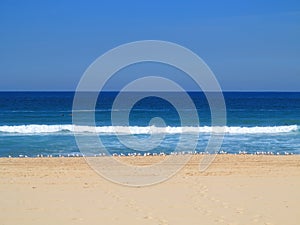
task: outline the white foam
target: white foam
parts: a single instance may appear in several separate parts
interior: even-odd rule
[[[61,132],[76,132],[99,133],[104,133],[108,134],[112,133],[131,134],[144,134],[163,133],[170,134],[193,133],[210,133],[212,132],[217,133],[224,132],[230,134],[261,134],[282,133],[293,132],[298,130],[298,125],[280,126],[251,127],[240,127],[236,126],[230,127],[211,127],[207,126],[197,127],[169,127],[171,126],[163,127],[147,126],[143,127],[139,126],[132,126],[128,127],[124,126],[100,126],[96,127],[88,126],[75,126],[71,124],[67,125],[40,125],[32,124],[30,125],[4,126],[0,126],[0,132],[7,133],[32,134],[54,133]]]

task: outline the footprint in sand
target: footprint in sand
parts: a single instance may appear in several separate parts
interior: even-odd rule
[[[244,213],[244,209],[242,208],[236,208],[236,213],[241,214],[243,214]]]
[[[160,220],[159,221],[159,225],[168,225],[169,224],[167,220],[162,219]]]

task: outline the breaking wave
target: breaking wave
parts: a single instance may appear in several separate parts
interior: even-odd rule
[[[296,125],[281,126],[247,127],[232,126],[220,127],[211,127],[207,126],[193,127],[172,127],[168,126],[166,127],[144,126],[146,127],[138,126],[100,126],[96,127],[88,126],[76,126],[71,124],[67,125],[41,125],[31,124],[29,125],[1,126],[0,127],[0,132],[3,133],[31,134],[43,134],[47,133],[70,132],[74,132],[108,134],[116,134],[114,133],[123,134],[144,134],[163,133],[170,134],[193,133],[199,133],[224,132],[230,134],[270,134],[283,133],[294,132],[299,131],[299,127]]]

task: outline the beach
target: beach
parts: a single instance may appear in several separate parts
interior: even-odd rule
[[[72,1],[0,1],[0,206],[0,225],[300,225],[300,15],[300,1],[218,1]]]
[[[139,224],[264,224],[299,224],[300,218],[300,155],[275,156],[271,155],[237,155],[225,154],[218,155],[208,169],[203,172],[199,172],[199,163],[204,155],[193,155],[188,164],[174,176],[162,183],[145,187],[129,187],[113,183],[103,178],[88,165],[83,157],[27,158],[0,158],[0,225],[19,224]],[[162,159],[167,156],[128,157],[120,157],[124,161],[136,164],[147,165]],[[105,156],[98,159],[105,160]]]

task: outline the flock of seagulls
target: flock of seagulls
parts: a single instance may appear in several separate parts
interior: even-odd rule
[[[234,153],[234,155],[262,155],[293,155],[293,153],[285,151],[281,153],[277,152],[276,153],[269,151],[257,151],[253,153],[250,153],[246,151],[239,151],[238,153]],[[121,153],[113,153],[112,156],[115,157],[122,157],[129,156],[133,157],[138,156],[164,156],[168,154],[164,153],[165,152],[156,153],[144,152],[146,153],[125,153],[127,154]],[[73,154],[68,154],[64,155],[60,154],[58,155],[46,154],[48,155],[39,154],[33,157],[43,158],[62,157],[85,157],[85,155],[80,153],[71,153]],[[193,155],[199,155],[212,154],[208,152],[187,151],[183,151],[181,152],[171,152],[170,155],[184,155],[188,154]],[[89,155],[95,157],[108,156],[104,153],[98,153],[100,154]],[[17,156],[20,158],[26,158],[31,157],[33,156],[29,156],[21,154]],[[230,154],[227,152],[222,150],[217,153],[219,154]],[[13,158],[14,156],[9,155],[8,158]]]

